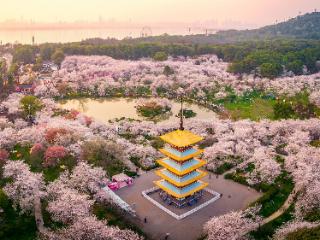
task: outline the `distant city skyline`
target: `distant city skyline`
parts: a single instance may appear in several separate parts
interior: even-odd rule
[[[80,0],[76,1],[68,0],[57,0],[53,1],[45,0],[31,0],[27,1],[13,0],[8,1],[0,0],[5,2],[0,10],[0,22],[6,22],[7,25],[14,24],[14,21],[27,23],[34,22],[67,22],[71,23],[78,22],[107,22],[115,27],[119,26],[124,27],[147,25],[160,27],[189,25],[193,27],[232,28],[253,28],[280,22],[304,13],[313,11],[320,8],[320,0],[308,0],[307,2],[302,0],[261,0],[257,1],[253,0],[154,0],[119,0],[115,1],[107,0]]]

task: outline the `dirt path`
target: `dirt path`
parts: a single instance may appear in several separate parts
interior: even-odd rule
[[[40,233],[44,233],[48,230],[44,227],[44,224],[42,212],[41,205],[41,201],[39,193],[39,188],[35,189],[34,205],[35,215],[35,219],[38,230]]]

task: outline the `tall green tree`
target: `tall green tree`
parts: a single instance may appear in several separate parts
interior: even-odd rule
[[[51,60],[51,58],[54,52],[54,46],[51,44],[47,43],[40,46],[40,55],[42,59],[46,61]]]
[[[14,75],[10,73],[8,73],[7,78],[9,90],[10,88],[11,90],[14,85]]]
[[[34,63],[35,61],[35,51],[33,47],[28,45],[22,45],[24,46],[20,46],[16,49],[15,50],[13,57],[13,61],[14,63],[18,63],[23,62],[21,63],[27,64]]]
[[[33,66],[33,71],[37,71],[41,70],[43,62],[43,60],[41,56],[38,56],[36,59],[36,61],[34,65]]]
[[[16,63],[12,63],[8,71],[8,74],[12,74],[13,76],[17,76],[18,74],[19,69],[19,65]]]
[[[280,64],[276,63],[264,63],[260,65],[260,73],[262,77],[264,77],[272,79],[278,76],[282,71],[282,66]]]
[[[157,61],[164,61],[168,59],[168,56],[166,52],[162,52],[163,51],[159,52],[156,52],[153,57],[154,60]]]
[[[288,71],[292,71],[293,73],[297,75],[301,75],[303,72],[303,62],[299,60],[295,60],[291,62],[289,62],[286,66],[286,67]]]
[[[25,117],[31,117],[35,116],[36,112],[37,112],[42,109],[42,104],[40,100],[36,97],[31,95],[26,95],[28,96],[24,96],[20,101],[20,106],[22,110]]]
[[[64,52],[60,49],[59,49],[55,51],[51,58],[52,61],[59,66],[59,68],[61,67],[61,63],[62,63],[65,57],[65,56]]]

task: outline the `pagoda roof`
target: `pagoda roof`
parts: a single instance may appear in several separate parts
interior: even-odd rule
[[[205,187],[209,184],[199,180],[191,184],[181,188],[177,187],[165,180],[154,181],[155,184],[169,194],[177,198],[183,198],[191,195],[205,188]]]
[[[166,142],[172,145],[179,147],[184,147],[192,145],[204,139],[200,136],[195,134],[190,131],[186,130],[175,130],[159,137]]]
[[[162,169],[157,171],[156,170],[156,174],[174,185],[178,187],[183,187],[196,181],[207,175],[208,174],[204,171],[200,170],[199,169],[192,172],[181,177],[178,176],[174,174],[166,169]]]
[[[195,158],[191,158],[193,159],[187,161],[182,164],[180,164],[173,160],[169,158],[164,158],[157,161],[159,164],[165,168],[169,169],[172,172],[180,176],[191,172],[201,167],[207,163],[203,160]]]
[[[182,152],[179,151],[173,148],[169,147],[166,147],[159,150],[159,151],[165,155],[177,161],[184,161],[201,154],[204,151],[196,148],[190,148]]]

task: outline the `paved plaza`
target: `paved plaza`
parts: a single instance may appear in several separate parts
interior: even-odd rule
[[[191,206],[187,205],[183,207],[179,208],[176,205],[172,204],[168,205],[161,197],[159,193],[162,190],[160,189],[157,190],[147,194],[150,198],[165,208],[169,211],[177,215],[178,216],[184,215],[193,210],[196,208],[199,208],[199,206],[209,203],[211,201],[217,201],[215,200],[220,198],[218,193],[214,194],[209,192],[205,190],[204,189],[202,194],[203,194],[196,204],[194,204]]]
[[[245,208],[250,203],[257,199],[261,194],[252,189],[229,180],[225,180],[222,175],[217,178],[215,174],[210,174],[203,179],[204,181],[209,182],[209,188],[222,194],[221,198],[202,209],[187,217],[181,220],[177,220],[160,209],[142,196],[142,191],[154,187],[153,181],[159,179],[159,177],[155,175],[154,171],[150,171],[135,179],[133,186],[122,188],[116,192],[120,197],[134,208],[137,214],[137,218],[134,220],[144,231],[151,239],[158,240],[164,239],[166,233],[170,233],[169,239],[176,240],[195,240],[201,235],[203,226],[211,217],[221,215],[233,210],[237,210]],[[144,223],[144,218],[147,218],[147,223]]]

